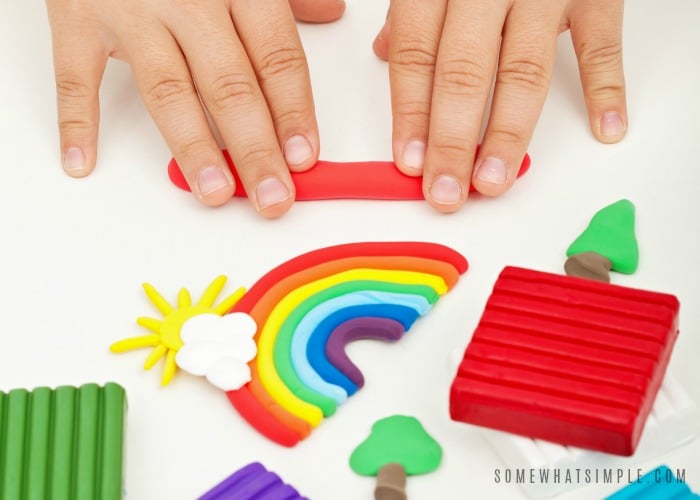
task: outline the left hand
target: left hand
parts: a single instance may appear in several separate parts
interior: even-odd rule
[[[609,144],[621,140],[627,129],[627,119],[621,45],[623,0],[392,0],[388,17],[374,44],[375,54],[389,62],[393,117],[393,156],[399,169],[409,175],[423,175],[423,191],[428,202],[440,212],[455,212],[466,200],[471,182],[480,193],[491,196],[500,195],[512,186],[543,106],[550,83],[558,34],[569,29],[575,49],[592,132],[599,141]],[[475,161],[475,151],[495,73],[495,90],[482,146]]]

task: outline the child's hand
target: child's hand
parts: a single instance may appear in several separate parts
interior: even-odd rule
[[[257,210],[266,217],[280,216],[294,202],[294,188],[288,171],[308,169],[317,161],[319,139],[306,61],[289,5],[300,20],[323,22],[341,17],[344,7],[344,0],[212,0],[201,2],[189,0],[46,0],[52,28],[58,103],[58,116],[64,169],[73,177],[89,175],[95,165],[99,114],[98,91],[108,56],[119,58],[129,63],[145,103],[197,197],[208,205],[220,205],[232,197],[234,182],[203,110],[208,110],[236,164],[244,186]]]
[[[618,142],[625,135],[627,122],[621,41],[623,0],[392,0],[389,17],[373,46],[378,56],[389,61],[393,112],[393,149],[395,161],[401,170],[410,175],[424,174],[423,187],[426,198],[438,211],[449,212],[457,210],[466,200],[470,179],[481,194],[499,195],[511,186],[530,140],[550,83],[557,35],[569,28],[577,56],[592,131],[597,139],[606,143]],[[475,162],[474,155],[494,73],[496,75],[495,92],[483,143]]]

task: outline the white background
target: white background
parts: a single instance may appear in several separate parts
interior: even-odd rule
[[[219,209],[208,209],[170,185],[166,174],[169,152],[140,101],[126,65],[112,60],[103,81],[99,164],[92,177],[73,181],[60,169],[49,30],[44,5],[40,1],[0,0],[0,322],[0,389],[116,381],[127,388],[129,401],[126,469],[128,499],[191,499],[249,461],[260,460],[313,500],[370,499],[374,480],[357,476],[347,466],[348,457],[376,419],[398,412],[417,416],[444,447],[444,462],[436,473],[409,479],[409,494],[413,500],[519,497],[516,485],[494,484],[494,469],[502,465],[474,427],[450,421],[448,414],[449,352],[465,347],[498,272],[507,264],[561,272],[565,250],[596,210],[625,196],[636,204],[641,261],[636,275],[613,277],[615,283],[674,293],[681,300],[680,335],[671,362],[672,371],[695,400],[700,402],[700,375],[697,359],[700,348],[700,289],[698,268],[700,197],[700,69],[700,2],[687,0],[669,3],[647,0],[628,2],[625,21],[625,59],[630,115],[629,136],[618,146],[601,146],[590,136],[569,35],[561,35],[552,88],[530,148],[533,169],[500,199],[472,199],[458,215],[442,216],[420,202],[343,201],[299,203],[279,221],[264,221],[240,198]],[[203,381],[181,373],[170,387],[159,388],[160,368],[144,373],[142,366],[147,350],[115,356],[107,348],[116,339],[145,333],[134,323],[137,315],[156,315],[141,290],[142,281],[151,282],[171,300],[182,285],[198,296],[211,279],[222,272],[231,278],[226,290],[249,285],[275,265],[302,252],[342,242],[403,239],[433,241],[451,245],[466,255],[472,267],[452,292],[397,345],[358,342],[349,353],[364,371],[368,385],[295,449],[285,449],[263,439],[244,423],[220,392]],[[387,70],[369,48],[384,18],[387,1],[351,0],[345,18],[331,26],[300,26],[309,60],[322,139],[322,159],[338,161],[390,159],[390,105]],[[700,440],[644,465],[686,468],[689,483],[700,492]],[[617,485],[596,485],[565,497],[589,498],[611,493]]]

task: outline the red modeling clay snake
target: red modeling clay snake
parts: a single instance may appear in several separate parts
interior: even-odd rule
[[[343,163],[320,161],[312,169],[298,173],[292,172],[291,176],[296,187],[296,201],[303,201],[333,199],[423,200],[422,177],[411,177],[400,172],[392,161],[352,162]],[[169,162],[168,173],[171,180],[178,188],[190,191],[189,186],[174,158]],[[245,197],[246,195],[228,152],[224,150],[225,157],[236,181],[235,197]],[[524,174],[530,167],[530,156],[525,154],[517,177]],[[473,185],[470,190],[474,191]]]

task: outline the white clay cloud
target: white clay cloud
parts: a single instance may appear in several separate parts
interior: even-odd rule
[[[244,313],[232,313],[222,316],[211,314],[202,314],[187,320],[182,327],[180,334],[183,344],[176,355],[176,364],[183,370],[193,375],[206,377],[209,382],[224,391],[237,390],[251,380],[250,370],[247,363],[256,356],[257,347],[253,339],[257,329],[255,322],[252,317]]]

